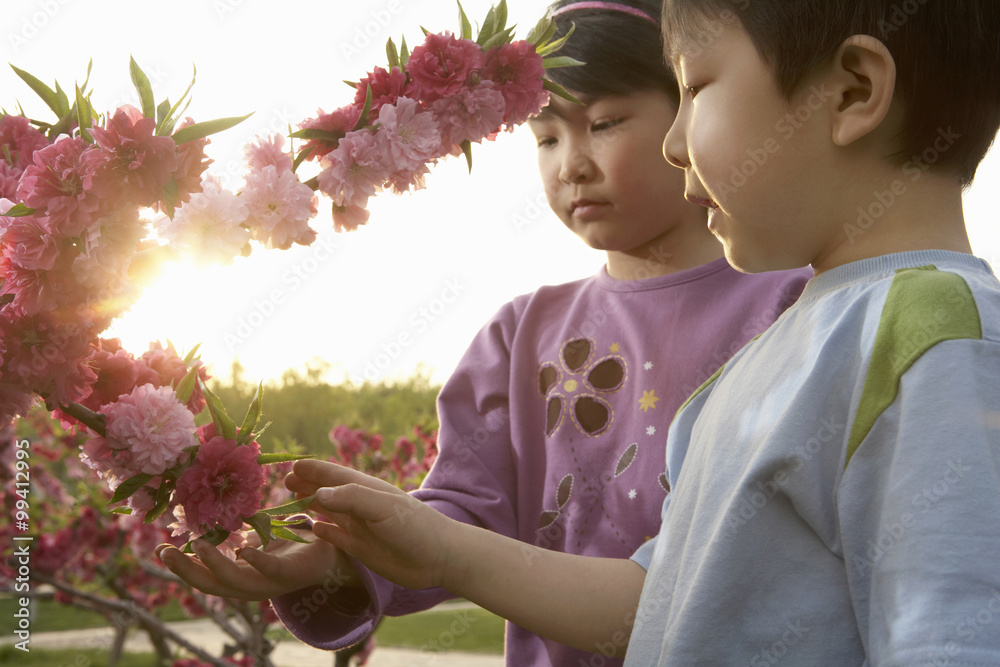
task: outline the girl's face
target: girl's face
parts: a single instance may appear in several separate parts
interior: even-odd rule
[[[537,139],[539,168],[549,205],[566,226],[593,248],[609,252],[608,272],[617,278],[612,270],[620,258],[642,259],[670,257],[691,267],[721,256],[721,249],[707,230],[705,210],[684,199],[684,173],[668,164],[662,153],[663,141],[675,117],[676,108],[666,92],[653,90],[596,98],[581,107],[553,95],[550,104],[529,125]]]

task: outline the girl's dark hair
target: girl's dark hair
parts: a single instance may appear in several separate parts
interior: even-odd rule
[[[967,186],[996,136],[1000,120],[1000,0],[664,0],[664,31],[674,51],[673,56],[709,45],[721,22],[742,26],[761,58],[770,65],[778,89],[789,99],[812,69],[831,58],[843,41],[857,33],[881,39],[894,58],[897,70],[896,93],[906,107],[906,118],[895,157],[900,164],[920,161],[936,170],[953,172]]]
[[[659,0],[622,0],[618,3],[644,11],[653,21],[624,12],[605,8],[582,8],[561,13],[553,19],[557,26],[557,37],[563,37],[575,25],[575,30],[557,55],[571,57],[584,62],[583,66],[551,69],[547,74],[555,82],[570,90],[586,97],[598,97],[612,95],[624,95],[639,91],[664,90],[676,104],[680,101],[676,80],[664,57],[660,28],[661,4]],[[549,11],[575,4],[580,0],[559,0],[550,6]]]

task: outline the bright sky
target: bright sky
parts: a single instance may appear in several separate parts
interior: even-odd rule
[[[335,378],[378,379],[406,376],[423,366],[438,383],[446,378],[477,331],[503,303],[542,284],[563,282],[594,274],[603,263],[603,255],[586,247],[564,228],[546,206],[535,166],[535,144],[526,126],[494,143],[474,147],[475,166],[470,178],[463,158],[442,163],[427,180],[428,190],[400,197],[384,194],[372,199],[370,224],[354,234],[334,234],[328,213],[313,222],[321,237],[313,246],[285,251],[260,250],[228,267],[173,266],[113,330],[136,355],[152,340],[170,340],[185,350],[201,342],[202,358],[224,377],[234,356],[240,358],[250,379],[267,379],[320,357],[333,365]],[[99,111],[137,100],[127,72],[131,53],[150,77],[158,103],[165,96],[175,100],[190,83],[192,63],[199,69],[189,113],[198,121],[257,112],[239,127],[212,138],[212,171],[235,186],[242,173],[242,147],[252,136],[270,131],[283,133],[321,108],[329,111],[350,101],[354,93],[340,81],[357,80],[375,65],[385,65],[385,40],[405,35],[411,47],[422,40],[421,25],[434,32],[457,29],[457,6],[450,1],[364,0],[349,3],[324,0],[176,0],[168,4],[117,0],[6,0],[0,46],[4,59],[51,85],[55,79],[68,90],[85,76],[88,59],[93,58],[92,101]],[[994,213],[1000,204],[1000,150],[995,149],[981,168],[975,185],[966,196],[966,213],[974,249],[1000,268],[1000,235]],[[19,100],[31,114],[49,120],[32,93],[7,67],[0,69],[0,104],[10,112]],[[543,0],[508,0],[518,36],[524,37],[549,4]],[[483,20],[491,3],[487,0],[464,0],[463,5],[474,23]]]

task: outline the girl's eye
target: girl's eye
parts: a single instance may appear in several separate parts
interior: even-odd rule
[[[613,119],[597,122],[592,125],[592,131],[596,132],[600,132],[608,130],[613,128],[619,125],[623,122],[622,119],[615,118],[617,119]]]
[[[542,137],[537,140],[537,145],[539,148],[546,147],[551,147],[555,145],[556,141],[554,138],[548,137]]]

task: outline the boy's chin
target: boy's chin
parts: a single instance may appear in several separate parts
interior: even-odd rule
[[[751,251],[744,248],[736,247],[722,239],[726,261],[736,270],[746,274],[753,274],[801,268],[805,265],[800,265],[786,259]]]

